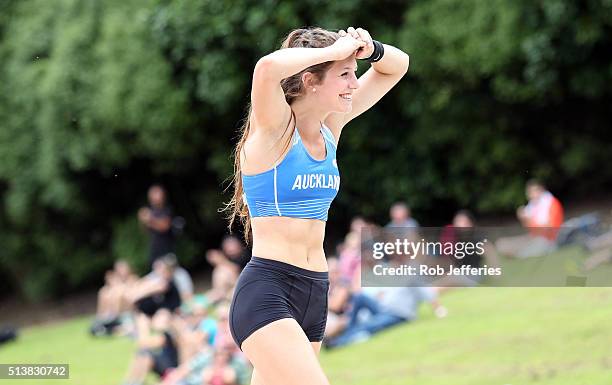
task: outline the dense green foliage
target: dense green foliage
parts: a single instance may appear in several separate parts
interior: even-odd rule
[[[366,26],[375,38],[401,47],[412,55],[409,75],[379,105],[346,128],[339,156],[344,179],[342,191],[330,218],[330,226],[338,228],[358,212],[382,221],[389,203],[397,199],[409,200],[423,223],[430,224],[461,206],[482,213],[510,210],[522,201],[523,181],[532,176],[543,177],[562,197],[611,186],[612,168],[603,167],[611,139],[609,109],[612,99],[612,2],[605,0],[478,1],[474,0],[380,1],[283,1],[147,0],[142,2],[65,0],[0,0],[0,243],[0,272],[30,298],[56,293],[101,277],[100,271],[120,256],[142,264],[145,242],[134,216],[151,181],[166,183],[175,210],[188,219],[181,258],[200,254],[204,247],[214,246],[225,225],[217,210],[229,196],[221,194],[232,168],[230,154],[248,99],[251,72],[256,59],[279,46],[281,38],[294,27],[314,24],[333,29],[354,25]]]

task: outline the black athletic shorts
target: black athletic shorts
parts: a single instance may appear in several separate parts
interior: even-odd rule
[[[313,342],[322,341],[325,329],[327,316],[329,282],[328,273],[308,270],[279,261],[264,258],[252,257],[240,275],[234,292],[230,312],[230,329],[234,340],[240,348],[245,339],[258,329],[274,321],[285,318],[294,318],[304,331],[309,340]]]

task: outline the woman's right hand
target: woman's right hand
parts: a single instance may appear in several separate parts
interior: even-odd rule
[[[366,46],[366,42],[355,38],[349,34],[340,37],[331,47],[336,55],[337,60],[342,60],[356,53],[357,50],[361,48]]]

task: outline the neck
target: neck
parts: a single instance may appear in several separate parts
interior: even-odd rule
[[[291,107],[295,114],[296,118],[296,127],[298,127],[300,132],[300,136],[308,141],[319,139],[321,125],[329,113],[329,111],[313,108],[312,103],[304,99],[300,100],[296,100],[292,103]]]

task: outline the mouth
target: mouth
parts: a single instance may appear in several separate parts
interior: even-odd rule
[[[352,101],[352,94],[348,93],[344,93],[346,94],[341,94],[339,95],[343,100]]]

